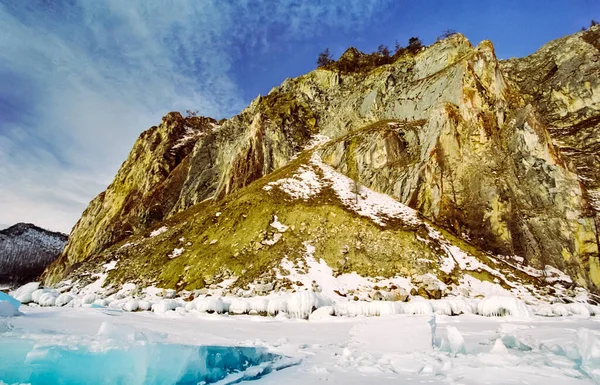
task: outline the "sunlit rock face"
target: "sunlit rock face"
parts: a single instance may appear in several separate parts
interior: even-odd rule
[[[590,278],[597,287],[600,283],[600,272],[598,268],[598,251],[600,224],[600,37],[600,26],[594,26],[585,31],[550,42],[533,55],[519,59],[512,59],[501,63],[507,76],[521,94],[524,100],[532,105],[543,123],[553,144],[561,155],[561,166],[576,174],[584,200],[581,216],[586,219],[595,219],[596,247],[584,241],[581,233],[574,234],[572,241],[576,249],[589,254]],[[566,260],[571,260],[570,250],[566,250],[563,254]],[[569,209],[566,215],[574,215]]]
[[[183,224],[209,200],[215,204],[240,203],[255,181],[281,171],[317,137],[322,144],[315,149],[325,163],[368,188],[386,194],[417,210],[423,217],[483,251],[503,255],[517,255],[533,266],[553,265],[567,271],[579,284],[595,289],[600,283],[600,267],[598,263],[598,191],[600,170],[599,59],[598,26],[585,31],[553,42],[527,58],[498,61],[489,40],[474,46],[459,33],[419,51],[401,55],[391,64],[383,65],[366,72],[342,72],[334,67],[318,69],[302,76],[286,80],[267,95],[258,97],[239,115],[218,123],[208,118],[183,118],[175,112],[166,116],[160,125],[143,133],[112,184],[92,202],[79,221],[60,260],[47,271],[46,280],[51,283],[67,276],[69,271],[131,236],[143,234],[163,221]],[[238,239],[223,238],[231,254],[236,254]],[[249,222],[248,215],[271,216],[267,211],[243,213]],[[306,209],[322,216],[315,203]],[[406,256],[416,250],[408,245],[403,252]],[[195,264],[211,264],[210,258],[203,258]],[[172,269],[174,275],[187,267],[182,265]],[[349,49],[347,55],[361,55]],[[180,236],[192,231],[183,229]]]
[[[70,240],[63,255],[68,257],[68,263],[74,263],[113,244],[150,225],[165,218],[175,206],[190,166],[189,155],[199,137],[207,135],[216,125],[216,121],[210,118],[194,117],[183,118],[179,113],[168,113],[159,125],[151,128],[141,134],[110,186],[90,203],[71,233]]]

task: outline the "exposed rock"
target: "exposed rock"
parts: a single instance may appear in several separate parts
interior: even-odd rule
[[[582,284],[588,275],[594,285],[600,286],[600,234],[600,25],[595,25],[585,31],[553,41],[545,45],[537,53],[521,59],[512,59],[501,63],[503,70],[516,87],[526,102],[534,106],[537,114],[547,130],[549,137],[559,154],[558,164],[576,175],[579,185],[573,194],[583,199],[571,199],[571,205],[561,205],[566,217],[579,222],[581,226],[570,226],[571,239],[567,241],[562,234],[560,239],[545,238],[552,243],[550,252],[555,255],[558,250],[564,259],[564,264],[571,266],[570,273]],[[573,210],[574,204],[581,204],[579,210]],[[581,267],[589,273],[581,274]],[[556,190],[551,189],[549,194],[554,195]],[[590,231],[590,222],[594,224],[594,228]]]
[[[110,187],[92,202],[72,232],[66,252],[45,274],[47,284],[92,267],[109,253],[127,254],[127,262],[108,279],[122,280],[131,275],[129,268],[155,278],[172,287],[183,277],[189,290],[205,284],[200,277],[226,265],[235,274],[248,270],[238,284],[246,284],[263,272],[275,268],[283,255],[301,256],[307,236],[315,244],[316,252],[339,273],[360,271],[368,275],[408,273],[422,274],[439,268],[438,255],[445,251],[427,229],[447,229],[446,239],[484,260],[486,253],[521,256],[528,265],[540,267],[550,264],[568,272],[581,285],[596,290],[600,282],[597,200],[600,170],[598,155],[600,113],[598,27],[552,42],[528,58],[499,62],[489,40],[474,47],[459,33],[418,52],[407,51],[388,64],[363,73],[323,68],[284,82],[264,97],[258,97],[243,112],[219,125],[209,118],[183,118],[175,112],[166,116],[160,126],[143,133]],[[314,150],[326,164],[356,181],[356,202],[360,199],[361,185],[390,196],[415,209],[428,221],[420,226],[391,218],[383,223],[365,222],[325,185],[302,201],[291,202],[285,194],[271,186],[272,194],[262,188],[271,181],[289,179],[300,185],[312,183],[297,176],[310,167],[310,152],[301,152],[317,134],[330,140]],[[300,229],[272,244],[262,245],[274,214],[290,227]],[[163,261],[181,237],[200,240],[177,259]],[[445,287],[423,282],[418,292],[439,299]],[[160,223],[170,228],[158,239],[143,236]],[[121,251],[112,246],[130,236],[140,243]],[[361,60],[361,53],[351,48],[343,56],[343,60]],[[190,126],[194,137],[183,140]]]
[[[425,275],[413,277],[413,283],[419,287],[417,292],[419,296],[430,299],[440,299],[446,287],[437,277],[431,274],[425,274]]]
[[[407,302],[409,298],[409,293],[403,288],[397,288],[391,290],[388,297],[389,300],[396,301]]]
[[[264,294],[268,293],[272,291],[274,287],[272,283],[268,283],[264,284],[257,284],[254,286],[254,290],[259,294]]]

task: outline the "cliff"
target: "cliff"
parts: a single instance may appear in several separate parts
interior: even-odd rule
[[[275,283],[283,260],[301,261],[308,254],[324,261],[336,271],[355,271],[367,276],[415,276],[431,271],[447,282],[459,282],[467,270],[485,280],[519,280],[544,285],[544,279],[524,274],[507,260],[520,261],[523,266],[546,272],[549,265],[567,272],[577,284],[596,291],[600,285],[598,225],[600,113],[600,54],[598,40],[599,26],[550,43],[528,58],[498,61],[491,41],[474,46],[460,33],[415,52],[406,51],[389,63],[364,71],[343,71],[332,65],[286,81],[266,96],[257,98],[240,114],[219,124],[212,119],[168,114],[159,125],[142,134],[109,188],[92,201],[73,231],[63,254],[45,273],[45,283],[55,283],[66,278],[83,279],[103,263],[117,259],[119,268],[109,271],[108,282],[135,282],[177,288],[195,289],[234,275],[239,286],[258,280]],[[461,265],[450,250],[452,246],[483,264],[474,270]],[[370,202],[375,193],[387,198],[383,206]],[[384,207],[404,207],[412,213],[409,219],[401,209],[388,213]],[[362,204],[377,208],[374,215],[365,215]],[[505,269],[495,275],[492,271],[499,262]],[[361,55],[357,50],[350,50],[342,57]],[[445,261],[450,257],[457,263],[450,269]],[[285,224],[286,231],[277,231],[275,223]]]

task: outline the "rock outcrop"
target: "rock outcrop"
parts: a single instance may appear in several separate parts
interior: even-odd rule
[[[191,166],[189,156],[199,138],[211,135],[211,131],[218,127],[214,119],[199,117],[184,118],[176,111],[165,116],[159,126],[152,127],[140,135],[127,159],[123,164],[111,185],[91,202],[74,228],[64,254],[71,256],[69,261],[76,262],[83,257],[98,253],[108,246],[120,241],[135,233],[145,229],[168,216],[176,206],[179,195]]]
[[[19,223],[6,229],[0,231],[0,284],[4,284],[15,285],[24,283],[35,279],[43,272],[45,268],[59,256],[67,242],[67,235],[42,229],[32,224],[23,223]]]
[[[533,267],[555,266],[568,272],[577,283],[596,291],[600,285],[598,226],[598,152],[600,116],[598,26],[550,43],[531,57],[499,61],[489,40],[474,47],[459,33],[419,51],[401,54],[395,61],[365,72],[323,68],[285,82],[265,96],[256,98],[241,114],[219,124],[208,118],[183,118],[175,112],[166,116],[160,126],[143,133],[112,184],[92,202],[75,227],[62,257],[46,272],[45,279],[50,284],[109,258],[120,258],[123,264],[142,258],[149,275],[156,274],[157,263],[163,268],[159,282],[170,286],[201,287],[216,265],[242,273],[242,266],[258,265],[265,269],[301,248],[301,236],[286,248],[266,237],[270,219],[279,201],[264,197],[263,186],[309,165],[309,157],[316,155],[327,165],[373,191],[386,194],[416,210],[432,228],[444,229],[452,243],[463,242],[472,254],[517,256]],[[439,247],[418,245],[399,234],[388,234],[387,245],[401,248],[401,253],[383,254],[386,242],[347,261],[376,261],[384,254],[386,274],[397,274],[404,267],[423,274],[408,256],[423,254],[435,262]],[[323,191],[301,207],[279,207],[278,215],[287,210],[300,218],[305,211],[313,220],[326,221],[332,209]],[[350,241],[333,226],[319,229],[337,242],[317,249],[325,260],[338,265],[339,251]],[[148,233],[162,224],[178,228],[161,247]],[[179,238],[204,245],[183,257],[171,258]],[[401,230],[425,241],[416,229],[404,226]],[[130,275],[125,267],[113,274],[117,280]],[[227,212],[225,223],[214,213]],[[350,226],[346,232],[367,231]],[[274,246],[278,251],[258,255]],[[137,242],[137,247],[117,248]]]
[[[600,149],[600,28],[596,26],[585,31],[550,42],[533,55],[520,59],[513,59],[500,63],[508,78],[516,87],[526,102],[534,106],[539,118],[546,128],[550,139],[561,155],[562,165],[577,176],[584,200],[582,214],[586,219],[591,218],[595,219],[596,254],[600,247]],[[598,267],[598,254],[594,255],[592,247],[588,247],[594,285],[599,286]],[[564,252],[565,259],[570,260],[571,254]],[[581,237],[575,236],[574,242],[579,243]],[[587,248],[580,244],[579,249]]]

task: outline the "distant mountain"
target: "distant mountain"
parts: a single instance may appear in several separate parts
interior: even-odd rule
[[[68,236],[61,233],[49,231],[28,223],[19,223],[6,229],[0,231],[0,283],[5,284],[20,284],[34,279],[39,276],[48,265],[58,257],[67,242]]]

